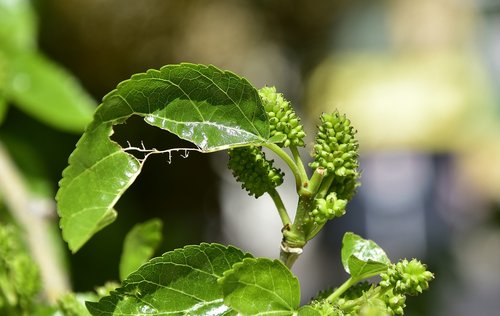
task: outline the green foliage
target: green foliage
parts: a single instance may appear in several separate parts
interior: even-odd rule
[[[377,315],[403,315],[407,295],[417,294],[428,288],[428,283],[434,276],[419,262],[413,260],[392,264],[383,250],[376,243],[352,233],[344,234],[341,252],[342,265],[350,276],[342,285],[322,293],[308,305],[300,307],[300,285],[289,269],[306,245],[323,227],[328,220],[344,215],[359,183],[358,143],[349,119],[337,112],[322,115],[311,164],[313,174],[310,179],[296,147],[305,145],[303,127],[288,101],[273,88],[262,88],[259,92],[244,79],[212,66],[182,64],[169,66],[132,76],[105,97],[69,159],[69,166],[64,170],[57,198],[63,236],[72,251],[76,251],[95,233],[113,221],[116,216],[113,206],[139,174],[145,161],[150,154],[171,152],[179,149],[160,150],[132,147],[123,148],[110,139],[114,125],[123,123],[132,115],[142,116],[147,123],[170,132],[196,146],[190,149],[205,153],[221,150],[229,150],[229,166],[235,177],[251,195],[258,197],[266,193],[272,198],[283,224],[280,261],[254,257],[236,248],[204,243],[168,252],[143,264],[152,254],[160,239],[161,223],[153,221],[134,228],[126,238],[120,269],[121,285],[107,289],[98,302],[87,301],[86,306],[92,315],[168,314],[177,315]],[[294,220],[290,218],[279,193],[276,189],[283,181],[283,172],[273,166],[274,161],[266,159],[261,147],[269,149],[287,164],[295,179],[298,201]],[[75,296],[60,300],[60,308],[77,315],[81,306]],[[378,275],[383,277],[379,285],[362,281]],[[131,151],[143,153],[143,158],[132,155]]]
[[[119,267],[120,279],[124,280],[127,276],[152,257],[156,249],[160,244],[162,240],[162,227],[163,225],[160,219],[152,219],[140,224],[136,224],[126,236],[125,239]]]
[[[232,269],[225,272],[223,277],[218,280],[222,286],[224,298],[224,302],[240,314],[245,315],[290,315],[298,308],[300,301],[300,289],[298,280],[293,275],[289,269],[278,260],[272,260],[264,258],[248,258],[239,263],[233,265]]]
[[[63,236],[72,251],[76,251],[95,233],[113,221],[116,216],[113,206],[126,189],[130,186],[140,172],[142,163],[109,138],[112,133],[112,126],[124,122],[133,114],[143,116],[148,124],[167,130],[182,138],[192,142],[203,152],[210,152],[229,148],[235,146],[265,142],[269,136],[269,126],[268,119],[257,92],[247,81],[231,73],[222,71],[210,66],[183,64],[166,66],[159,70],[151,70],[146,73],[134,75],[131,79],[120,83],[117,89],[107,95],[96,111],[94,119],[78,143],[76,149],[69,159],[69,167],[64,171],[57,198]]]
[[[343,267],[351,276],[351,277],[359,280],[373,276],[385,271],[390,263],[390,261],[381,247],[380,247],[374,242],[370,240],[366,240],[355,234],[349,232],[344,235],[341,256]]]
[[[36,39],[37,33],[35,16],[28,0],[0,0],[0,120],[6,105],[6,101],[10,102],[30,115],[55,128],[71,132],[81,132],[91,119],[94,108],[94,102],[71,75],[63,69],[49,60],[36,49]]]
[[[33,311],[35,307],[35,298],[41,288],[41,283],[38,268],[29,255],[22,242],[18,231],[14,226],[0,224],[0,314],[9,316],[20,315],[30,315]]]
[[[229,156],[228,166],[231,170],[236,180],[242,183],[242,188],[246,189],[249,193],[257,198],[267,192],[270,192],[283,183],[283,174],[281,171],[273,166],[273,161],[267,160],[264,152],[261,151],[260,147],[252,146],[243,147],[233,148],[228,150]]]
[[[305,146],[304,142],[305,132],[303,131],[303,127],[300,123],[300,119],[296,114],[289,101],[285,100],[281,93],[277,93],[275,87],[264,87],[259,90],[259,94],[262,100],[263,105],[269,117],[270,129],[270,137],[280,136],[284,136],[284,140],[279,143],[280,147],[301,146]]]
[[[73,293],[67,293],[59,298],[57,303],[59,309],[64,316],[89,316],[91,315],[88,311],[85,306],[85,300],[87,300],[90,298],[82,298],[81,295],[77,295]]]
[[[162,256],[151,260],[142,266],[125,280],[120,287],[96,303],[87,302],[87,306],[92,315],[166,314],[181,315],[228,315],[232,314],[229,307],[224,304],[222,289],[217,280],[236,263],[251,256],[233,247],[227,247],[216,244],[203,244],[195,246],[189,246],[166,253]]]

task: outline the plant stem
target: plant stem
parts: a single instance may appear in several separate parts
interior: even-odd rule
[[[326,171],[324,168],[318,167],[314,172],[309,182],[309,184],[308,188],[311,193],[312,196],[316,195],[325,176]]]
[[[293,265],[303,251],[303,249],[301,248],[293,248],[289,247],[284,243],[286,242],[282,242],[280,250],[280,260],[290,269],[291,269]]]
[[[296,184],[296,188],[298,192],[299,191],[303,184],[308,179],[302,179],[302,174],[299,168],[293,159],[281,148],[277,145],[272,143],[266,143],[262,145],[264,146],[271,150],[281,158],[289,167],[294,175]]]
[[[338,288],[329,296],[325,299],[331,303],[335,302],[341,295],[353,285],[358,282],[358,279],[354,279],[351,277],[348,279]]]
[[[327,194],[334,179],[334,174],[332,173],[330,174],[328,174],[323,180],[316,196],[318,198],[324,198]]]
[[[289,226],[291,223],[289,216],[281,198],[279,194],[275,189],[270,190],[268,193],[271,197],[273,201],[276,206],[277,210],[283,224],[283,226]]]
[[[69,291],[69,280],[64,268],[59,260],[59,254],[55,242],[51,237],[51,217],[54,213],[55,205],[43,199],[32,196],[29,191],[24,182],[21,174],[0,142],[0,192],[9,210],[26,235],[26,240],[33,258],[38,265],[42,278],[44,295],[50,302],[54,302],[63,293]]]
[[[290,150],[294,159],[295,163],[299,170],[299,174],[302,181],[301,181],[303,185],[307,183],[308,176],[305,169],[304,164],[301,158],[297,147],[295,146],[289,146]]]

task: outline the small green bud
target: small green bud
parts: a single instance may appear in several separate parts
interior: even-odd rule
[[[273,167],[273,162],[266,159],[264,152],[262,152],[260,147],[251,146],[230,149],[228,152],[230,157],[228,165],[237,181],[242,183],[242,188],[246,189],[250,195],[253,195],[257,198],[269,191],[282,184],[283,180],[283,173],[278,169]]]
[[[285,135],[285,138],[281,144],[281,147],[298,146],[302,147],[305,145],[303,139],[305,136],[302,125],[300,124],[300,120],[291,106],[289,101],[285,100],[281,93],[277,93],[275,87],[265,87],[259,90],[259,94],[263,105],[270,119],[270,137],[281,135]]]
[[[343,216],[345,214],[346,210],[347,201],[342,199],[338,199],[335,192],[330,192],[326,198],[319,198],[315,199],[315,207],[309,214],[310,218],[317,224],[319,225],[323,224],[327,221],[337,217]]]
[[[426,266],[416,259],[412,259],[411,262],[405,259],[393,265],[386,272],[381,274],[380,286],[385,287],[392,287],[395,294],[417,295],[421,293],[429,287],[428,282],[432,280],[434,276],[431,272],[427,270]]]

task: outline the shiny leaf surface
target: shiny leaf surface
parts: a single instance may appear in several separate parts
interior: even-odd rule
[[[344,235],[341,254],[342,263],[345,269],[353,278],[361,280],[362,279],[373,276],[381,272],[386,270],[390,262],[387,256],[381,247],[380,247],[373,241],[364,239],[356,234],[348,232]]]
[[[240,144],[264,142],[269,138],[269,126],[268,119],[257,92],[246,80],[228,72],[222,71],[212,66],[185,64],[165,66],[159,70],[150,70],[146,73],[136,74],[130,79],[119,84],[117,89],[105,96],[103,103],[98,109],[95,115],[95,121],[121,123],[133,114],[144,116],[147,123],[169,131],[180,137],[193,143],[205,152],[216,151]]]
[[[122,286],[97,302],[87,302],[87,307],[92,315],[230,315],[237,314],[224,304],[221,286],[216,282],[232,265],[250,256],[233,247],[227,247],[217,244],[203,244],[194,246],[189,246],[166,253],[162,256],[151,260],[143,265],[123,282]]]
[[[264,258],[255,259],[251,258],[237,264],[230,270],[224,273],[224,277],[219,280],[223,288],[224,298],[224,302],[229,306],[243,315],[292,315],[298,308],[300,301],[300,288],[298,280],[284,264],[277,260],[272,260]]]
[[[93,122],[89,125],[69,160],[69,165],[64,172],[57,198],[63,236],[72,251],[76,251],[97,231],[113,221],[115,214],[113,207],[119,198],[135,179],[140,172],[143,163],[108,138],[113,132],[112,125],[123,123],[132,115],[142,115],[147,123],[169,131],[195,144],[202,152],[210,152],[244,144],[265,143],[269,136],[269,121],[256,90],[245,80],[229,72],[222,71],[212,66],[181,64],[164,66],[161,70],[151,70],[146,73],[134,75],[131,79],[120,83],[117,89],[105,96],[103,102],[96,111]]]

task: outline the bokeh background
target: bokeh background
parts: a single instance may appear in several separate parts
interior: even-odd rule
[[[40,54],[66,69],[82,87],[94,106],[119,83],[135,73],[179,62],[208,63],[246,77],[257,87],[273,84],[289,99],[302,117],[311,143],[319,114],[337,109],[347,114],[358,131],[361,150],[362,184],[345,217],[332,222],[313,244],[308,246],[295,271],[303,283],[303,299],[307,300],[319,290],[346,279],[339,261],[340,240],[345,231],[350,230],[374,240],[383,247],[392,259],[418,257],[427,263],[436,276],[429,291],[420,297],[408,300],[408,315],[495,315],[500,309],[500,50],[500,2],[495,0],[352,0],[203,0],[142,0],[42,0],[31,2],[34,14],[30,18],[38,27],[38,35],[33,40]],[[152,157],[137,180],[117,205],[119,215],[116,222],[98,234],[76,255],[65,254],[74,289],[83,292],[118,276],[118,262],[124,235],[136,223],[154,217],[164,220],[164,240],[160,252],[202,241],[231,243],[260,255],[277,257],[280,225],[270,200],[266,196],[256,200],[242,192],[225,167],[227,159],[225,153],[206,155],[191,153],[187,159],[175,155],[170,165],[165,157]],[[61,173],[83,129],[55,126],[15,104],[15,99],[8,102],[0,128],[0,141],[35,193],[53,199]],[[166,148],[183,145],[176,137],[150,127],[138,120],[131,120],[115,129],[115,140]],[[282,195],[292,197],[286,204],[293,210],[293,187],[284,185]],[[9,216],[5,205],[0,220]]]

